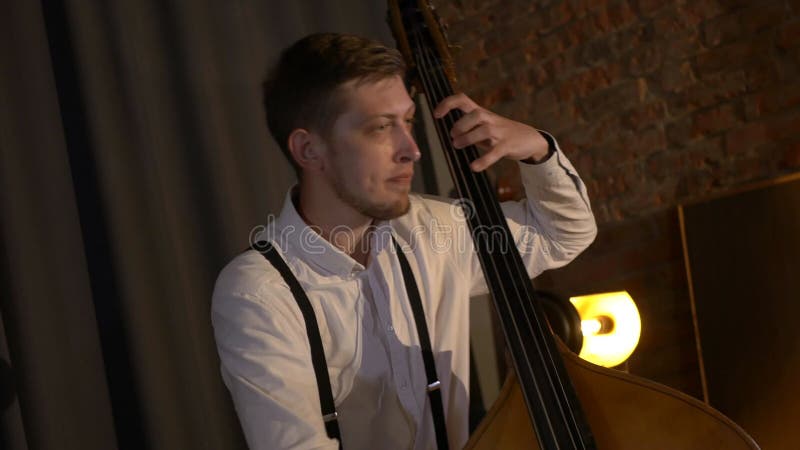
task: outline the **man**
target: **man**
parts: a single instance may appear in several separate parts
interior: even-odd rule
[[[368,40],[349,35],[322,34],[306,37],[285,50],[265,85],[265,103],[270,131],[298,172],[299,183],[288,192],[281,215],[258,237],[272,242],[310,300],[318,326],[345,449],[436,449],[436,439],[419,336],[393,239],[403,247],[419,289],[441,389],[450,447],[462,448],[468,437],[468,297],[486,289],[465,221],[450,201],[409,194],[413,165],[421,156],[411,132],[415,108],[403,82],[405,67],[398,52]],[[320,410],[320,400],[304,318],[285,279],[259,252],[251,250],[236,257],[220,274],[214,293],[212,315],[224,380],[229,390],[251,449],[336,449],[339,443],[328,437]],[[591,243],[597,231],[583,184],[552,138],[527,125],[495,115],[461,94],[446,98],[433,112],[438,119],[457,108],[465,115],[452,126],[451,137],[457,149],[474,144],[486,151],[470,167],[481,172],[502,157],[518,161],[528,200],[502,205],[530,276],[567,263]]]

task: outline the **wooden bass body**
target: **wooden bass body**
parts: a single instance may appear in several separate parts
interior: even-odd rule
[[[750,450],[759,448],[752,438],[740,427],[721,413],[699,400],[666,386],[619,371],[598,366],[582,360],[559,342],[560,351],[571,380],[580,400],[599,450]],[[496,401],[464,448],[473,450],[496,449],[510,450],[521,449],[540,449],[516,378],[511,370]]]

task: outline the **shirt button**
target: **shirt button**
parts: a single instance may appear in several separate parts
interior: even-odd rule
[[[401,385],[401,389],[404,390],[406,390],[408,385],[406,381],[402,381]]]
[[[387,331],[390,333],[394,332],[394,328],[391,324],[387,326]]]

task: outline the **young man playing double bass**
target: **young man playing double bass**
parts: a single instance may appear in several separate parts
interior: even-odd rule
[[[250,449],[336,449],[340,445],[330,428],[333,423],[345,449],[434,449],[445,435],[451,449],[462,448],[468,437],[469,335],[469,296],[487,290],[462,211],[448,199],[426,198],[410,193],[411,178],[420,153],[411,132],[416,108],[403,83],[405,67],[399,52],[372,41],[351,35],[320,34],[306,37],[285,50],[265,84],[265,104],[269,129],[298,172],[299,183],[288,191],[280,216],[258,236],[259,246],[236,257],[219,275],[213,298],[212,317],[224,381],[230,391]],[[591,243],[597,231],[584,185],[553,139],[532,127],[489,112],[461,93],[444,99],[434,111],[437,119],[457,108],[465,114],[451,129],[452,142],[458,149],[475,144],[484,152],[470,167],[481,172],[501,158],[518,160],[527,200],[501,205],[530,276],[568,263]],[[326,368],[315,375],[313,333],[318,333]],[[336,413],[322,415],[328,382]],[[416,321],[412,301],[422,302],[423,317]],[[422,355],[429,341],[433,360]],[[301,307],[303,296],[311,307]],[[430,371],[439,378],[431,383]]]

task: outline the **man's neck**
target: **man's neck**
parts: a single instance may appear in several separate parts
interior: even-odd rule
[[[312,187],[307,186],[303,187],[301,183],[298,195],[293,196],[294,206],[307,225],[329,242],[361,264],[366,266],[371,245],[369,232],[373,227],[373,219],[364,215],[357,211],[337,197],[332,191],[315,192]]]

